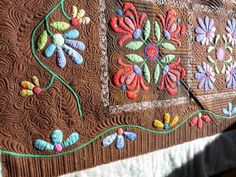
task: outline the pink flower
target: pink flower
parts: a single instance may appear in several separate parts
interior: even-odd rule
[[[208,123],[212,121],[210,117],[207,115],[202,115],[200,112],[197,117],[196,115],[191,121],[189,125],[191,127],[195,127],[197,124],[197,126],[199,129],[203,128],[203,121],[206,123]]]

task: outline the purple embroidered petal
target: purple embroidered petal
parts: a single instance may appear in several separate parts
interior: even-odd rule
[[[233,77],[230,77],[230,79],[228,83],[227,84],[227,88],[233,88]]]
[[[197,17],[198,23],[203,30],[207,32],[207,31],[206,27],[201,18],[198,17],[198,19]]]
[[[81,51],[84,51],[85,49],[85,44],[83,42],[75,40],[71,40],[67,39],[65,40],[65,44],[66,44],[71,47],[72,47]]]
[[[235,76],[233,76],[232,79],[232,88],[235,89],[236,89],[236,83]]]
[[[64,68],[66,64],[66,58],[63,51],[61,47],[57,47],[57,64],[60,68]]]
[[[207,78],[205,81],[205,91],[208,92],[209,90],[209,80]]]
[[[119,138],[117,138],[116,147],[117,149],[121,149],[124,148],[125,144],[124,143],[124,137],[121,135],[116,136]]]
[[[115,134],[112,134],[103,139],[102,144],[102,146],[107,147],[111,144],[113,143],[117,136],[117,133],[113,133]]]
[[[51,57],[55,51],[56,49],[56,45],[55,45],[51,43],[52,44],[48,44],[50,45],[45,49],[44,53],[46,57]]]
[[[203,73],[195,73],[195,78],[199,80],[200,80],[206,75]]]
[[[202,73],[206,73],[205,72],[201,66],[199,65],[196,67],[198,72]]]
[[[199,42],[204,41],[202,40],[206,39],[206,36],[201,34],[197,36],[196,41]]]
[[[209,78],[208,79],[208,85],[210,89],[213,89],[214,85],[213,87],[213,84]]]
[[[73,39],[79,37],[79,33],[80,34],[78,30],[74,29],[72,30],[71,30],[67,32],[63,35],[64,38],[69,39]]]
[[[75,64],[81,64],[83,61],[83,57],[76,51],[70,47],[66,45],[63,45],[62,47],[63,49],[72,60]]]
[[[204,35],[206,33],[202,28],[198,27],[195,29],[195,33]]]
[[[223,108],[222,112],[224,113],[222,114],[229,115],[229,111],[225,108]]]
[[[133,132],[124,132],[123,135],[124,137],[130,140],[134,140],[137,139],[137,134]]]
[[[204,76],[199,82],[197,87],[199,88],[197,89],[201,89],[203,86],[206,80],[206,78]]]
[[[205,16],[205,22],[206,28],[209,32],[210,29],[209,28],[209,17],[207,16]]]
[[[212,28],[214,24],[214,20],[212,19],[211,18],[209,25],[209,29],[213,29]]]
[[[233,28],[231,20],[229,20],[228,19],[227,24],[232,31],[233,29]]]
[[[209,77],[211,82],[214,83],[216,79],[212,76]]]

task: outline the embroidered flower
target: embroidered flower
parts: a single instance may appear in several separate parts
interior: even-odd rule
[[[199,25],[200,26],[195,29],[195,33],[197,34],[197,39],[196,37],[197,42],[201,43],[203,45],[209,45],[212,41],[213,43],[213,40],[215,36],[216,28],[214,26],[214,21],[213,19],[209,19],[209,17],[207,16],[205,16],[205,20],[203,21],[199,16],[197,19]]]
[[[142,34],[142,26],[144,21],[147,16],[147,14],[146,13],[142,13],[140,17],[139,19],[139,17],[135,6],[131,3],[124,3],[123,10],[119,9],[117,12],[119,16],[120,15],[119,17],[112,17],[109,23],[113,31],[119,34],[124,35],[118,39],[118,45],[121,46],[122,46],[125,41],[129,39],[138,39]]]
[[[141,89],[142,89],[145,91],[149,90],[148,89],[148,87],[145,83],[143,79],[142,72],[141,68],[137,65],[133,65],[127,64],[122,61],[123,60],[119,58],[118,60],[118,64],[122,67],[124,67],[124,68],[119,70],[114,74],[113,78],[113,82],[115,86],[120,86],[122,91],[125,91],[128,98],[133,100],[136,99],[137,96]]]
[[[103,139],[102,144],[105,147],[107,147],[112,144],[115,140],[117,137],[117,140],[115,146],[117,149],[121,149],[124,148],[125,144],[124,141],[124,137],[127,138],[127,139],[132,141],[137,139],[137,134],[133,132],[129,132],[125,131],[121,128],[119,128],[116,133],[110,135]]]
[[[197,126],[199,129],[203,128],[203,121],[206,123],[210,123],[212,121],[210,117],[207,115],[202,115],[202,113],[199,113],[197,117],[196,115],[190,122],[189,126],[191,127],[195,127],[197,124]]]
[[[212,52],[210,51],[214,51],[214,57],[210,55],[208,55],[208,58],[209,62],[213,63],[214,67],[215,70],[218,75],[221,72],[221,74],[224,74],[226,70],[226,66],[232,61],[232,56],[229,55],[232,54],[233,50],[230,46],[228,46],[227,40],[225,35],[223,35],[224,43],[224,47],[218,47],[217,45],[220,38],[220,35],[218,34],[215,39],[213,43],[213,46],[209,46],[207,52],[210,53]],[[220,72],[219,70],[220,68],[221,70]]]
[[[235,46],[236,44],[236,24],[234,19],[230,20],[228,20],[227,23],[226,31],[228,32],[227,36],[229,40],[229,44],[230,42],[232,46]]]
[[[228,106],[227,108],[223,108],[223,111],[222,109],[223,114],[224,114],[230,117],[235,114],[236,114],[236,107],[233,108],[233,106],[231,102],[230,103],[229,101]]]
[[[25,97],[30,96],[34,94],[39,95],[42,91],[42,89],[40,87],[39,81],[37,77],[35,76],[33,76],[32,79],[33,83],[32,83],[28,81],[22,81],[20,85],[21,85],[22,88],[20,92],[19,93],[20,96]]]
[[[55,53],[53,52],[57,51],[57,63],[60,68],[64,68],[66,64],[66,58],[64,54],[64,52],[70,57],[75,64],[81,64],[83,61],[83,57],[75,50],[73,48],[77,49],[81,51],[85,50],[85,45],[83,42],[76,40],[71,40],[78,37],[79,37],[79,31],[75,29],[67,32],[64,35],[60,34],[54,34],[52,38],[53,38],[52,43],[45,49],[45,53],[44,51],[46,57],[50,57]]]
[[[67,138],[63,143],[63,134],[61,130],[55,130],[51,135],[51,143],[45,142],[47,141],[41,140],[39,139],[34,142],[34,147],[40,150],[44,150],[51,151],[61,152],[63,149],[76,143],[79,139],[79,134],[75,132],[71,134],[69,138]]]
[[[164,116],[164,124],[162,121],[158,120],[154,120],[154,124],[153,122],[154,127],[158,128],[159,129],[169,130],[171,128],[175,126],[176,126],[179,121],[179,117],[178,116],[174,116],[171,120],[171,116],[170,113],[165,113]]]
[[[162,24],[163,30],[163,35],[166,40],[172,40],[178,43],[179,46],[181,46],[181,42],[182,41],[178,40],[186,35],[186,28],[185,24],[183,24],[181,19],[180,18],[176,18],[177,13],[176,12],[174,9],[170,9],[167,11],[167,15],[165,19],[162,15],[158,13],[157,16],[160,20]]]
[[[79,24],[84,25],[89,24],[91,20],[90,18],[85,16],[85,12],[84,9],[80,9],[79,12],[76,6],[73,6],[72,8],[72,12],[71,25],[75,27],[77,27]]]
[[[230,66],[227,66],[226,74],[227,76],[226,75],[227,88],[236,89],[236,62],[232,63],[231,62]]]
[[[213,71],[212,67],[211,67],[207,64],[204,62],[202,66],[204,67],[199,66],[198,64],[197,68],[196,66],[198,73],[195,74],[195,78],[199,80],[198,87],[197,85],[198,89],[200,89],[204,86],[206,92],[210,91],[209,90],[209,89],[213,89],[214,85],[213,84],[215,81],[215,73]]]
[[[185,78],[186,74],[186,71],[184,67],[180,66],[181,60],[179,57],[176,62],[172,64],[168,65],[165,66],[163,70],[163,74],[161,78],[161,83],[158,87],[159,90],[163,90],[165,88],[170,95],[176,95],[178,90],[177,90],[180,83],[180,80]]]

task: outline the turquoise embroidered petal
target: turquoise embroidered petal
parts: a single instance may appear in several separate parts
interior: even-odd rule
[[[56,45],[55,45],[51,43],[46,49],[44,53],[45,53],[45,56],[49,58],[50,57],[52,56],[56,49]]]
[[[43,140],[36,140],[34,143],[34,147],[40,150],[46,150],[50,151],[54,150],[54,146],[51,144]]]
[[[63,134],[61,130],[55,130],[51,135],[51,139],[53,144],[61,144],[63,139]]]
[[[67,147],[72,145],[76,143],[79,139],[79,134],[75,132],[71,134],[69,138],[66,139],[63,143],[63,147]]]
[[[62,36],[67,39],[71,39],[78,38],[80,34],[78,30],[74,29],[75,30],[71,30],[67,32]]]
[[[65,44],[66,44],[71,47],[72,47],[81,51],[84,51],[86,46],[85,45],[83,42],[75,40],[71,40],[67,39],[65,40]]]

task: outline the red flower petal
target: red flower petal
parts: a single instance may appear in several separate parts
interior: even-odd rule
[[[123,84],[125,83],[125,81],[129,75],[133,73],[133,70],[129,68],[125,68],[126,72],[125,70],[125,74],[124,72],[123,75],[120,76],[120,83]]]
[[[141,28],[143,23],[145,19],[146,17],[147,19],[147,14],[146,13],[142,13],[141,15],[139,25],[138,23],[137,28]]]
[[[129,99],[134,100],[136,99],[138,94],[136,93],[138,92],[132,91],[126,91],[126,94]]]
[[[133,31],[125,24],[124,19],[123,17],[120,17],[118,22],[121,28],[124,29],[124,30],[129,32],[132,33]]]
[[[132,83],[136,76],[137,75],[133,72],[127,76],[125,82],[126,85],[128,85]]]
[[[189,125],[191,126],[189,127],[194,127],[197,123],[199,118],[196,116],[191,120],[191,121]]]
[[[136,20],[136,25],[137,25],[139,21],[137,11],[135,6],[131,3],[125,3],[123,9],[125,15],[127,16],[129,15],[126,15],[131,13],[126,11],[131,11],[133,13]]]
[[[127,67],[128,67],[132,68],[133,66],[129,64],[127,64],[121,59],[123,58],[119,58],[117,62],[120,66]]]
[[[161,82],[158,87],[159,90],[163,90],[164,88],[164,82],[166,78],[166,75],[161,77]]]
[[[130,33],[129,35],[125,35],[119,38],[118,40],[118,44],[119,46],[123,46],[123,44],[126,40],[131,39],[132,39],[132,35]]]
[[[149,88],[144,82],[143,78],[140,76],[138,76],[140,81],[141,86],[144,91],[147,91]]]
[[[137,27],[136,19],[131,11],[126,11],[125,14],[125,16],[130,18],[132,21],[135,27]]]
[[[170,19],[166,21],[167,26],[167,30],[171,33],[175,32],[175,31],[177,27],[176,19],[174,17],[170,17],[172,18],[168,18]]]
[[[166,88],[170,88],[174,89],[178,87],[177,86],[176,82],[173,82],[169,76],[167,74],[166,80],[164,81]]]
[[[203,122],[201,118],[199,118],[197,123],[197,127],[200,129],[203,128]]]
[[[135,27],[133,23],[130,19],[131,18],[125,17],[124,22],[125,20],[126,25],[133,31],[135,30]]]
[[[127,31],[124,30],[118,26],[118,18],[117,17],[113,17],[112,19],[111,17],[110,24],[110,25],[113,31],[117,33],[125,35],[126,33],[127,35]]]
[[[127,85],[127,90],[132,91],[136,90],[137,85],[138,81],[138,77],[136,76],[131,84]]]
[[[118,70],[113,76],[113,82],[115,86],[119,86],[123,83],[121,82],[120,81],[120,77],[121,79],[122,75],[126,74],[128,70],[129,72],[130,68],[126,68],[124,69]]]
[[[202,118],[206,123],[208,123],[212,121],[210,117],[207,115],[203,115]]]
[[[161,14],[157,14],[156,16],[158,17],[162,24],[164,30],[165,29],[166,29],[165,19],[164,18]]]

